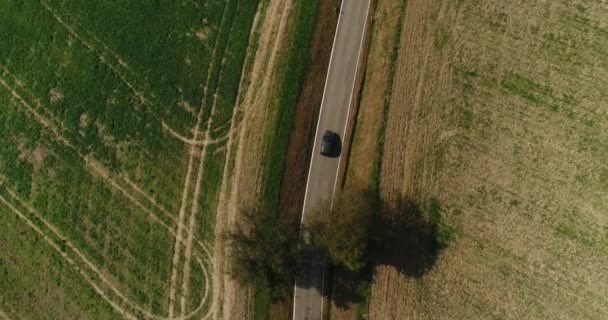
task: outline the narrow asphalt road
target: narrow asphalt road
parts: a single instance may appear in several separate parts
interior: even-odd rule
[[[302,216],[302,225],[306,227],[307,221],[306,213],[326,203],[332,201],[338,177],[339,158],[328,158],[320,155],[320,147],[323,134],[327,129],[339,134],[342,140],[345,134],[354,92],[359,62],[363,49],[365,29],[371,0],[343,0],[331,57],[316,131],[312,158],[309,171]],[[301,267],[301,274],[298,278],[295,287],[293,320],[320,320],[324,318],[323,311],[323,288],[325,280],[325,257],[316,251],[307,255],[303,260]]]

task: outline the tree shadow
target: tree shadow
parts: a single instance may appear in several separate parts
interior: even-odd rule
[[[432,199],[428,209],[422,210],[416,202],[406,199],[402,199],[395,204],[377,203],[374,217],[370,226],[370,241],[368,249],[369,263],[364,269],[357,272],[353,272],[340,267],[334,267],[331,274],[331,290],[330,295],[337,308],[346,308],[355,303],[362,303],[367,299],[376,267],[381,266],[389,266],[394,268],[402,274],[415,278],[420,278],[433,268],[442,250],[448,246],[450,239],[449,231],[441,222],[441,208],[438,200]]]
[[[437,200],[433,199],[426,213],[422,211],[419,205],[412,200],[402,199],[393,205],[383,204],[379,214],[374,219],[371,232],[370,258],[374,266],[384,265],[393,267],[403,274],[413,277],[420,278],[433,268],[440,253],[448,244],[449,237],[441,224],[441,209]]]
[[[373,276],[373,268],[371,265],[359,271],[354,272],[339,266],[334,267],[330,275],[330,283],[328,287],[330,289],[325,294],[326,298],[331,297],[333,303],[340,309],[344,309],[355,303],[360,303],[366,300],[370,290]]]
[[[442,250],[448,246],[451,237],[449,229],[442,222],[440,201],[433,199],[422,208],[414,200],[402,199],[396,202],[382,203],[368,193],[357,194],[359,199],[365,198],[366,203],[373,213],[370,217],[361,220],[361,223],[366,224],[368,237],[366,252],[366,265],[361,270],[352,271],[343,266],[337,265],[330,265],[331,261],[322,249],[312,246],[300,246],[300,265],[297,283],[299,287],[309,289],[313,288],[323,293],[326,298],[330,298],[337,308],[347,308],[353,304],[364,302],[368,297],[375,270],[380,266],[388,266],[409,277],[416,278],[421,278],[433,268]]]

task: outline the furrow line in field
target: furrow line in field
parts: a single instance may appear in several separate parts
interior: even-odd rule
[[[204,141],[197,140],[193,139],[190,139],[181,135],[177,132],[171,128],[163,121],[161,121],[162,128],[166,131],[172,136],[187,145],[196,147],[198,146],[202,146],[204,143]]]
[[[195,231],[194,229],[197,211],[198,211],[201,187],[201,182],[204,172],[204,161],[206,157],[209,143],[210,129],[213,118],[217,111],[217,104],[215,103],[217,100],[217,90],[220,88],[218,84],[214,98],[214,102],[212,106],[210,115],[206,122],[206,127],[203,141],[204,143],[199,156],[200,160],[196,178],[194,191],[192,197],[192,205],[190,209],[190,214],[188,224],[187,239],[185,245],[185,253],[184,251],[185,260],[182,273],[182,293],[180,299],[180,309],[182,316],[186,310],[186,300],[188,293],[189,285],[190,262],[192,251],[192,243]]]
[[[70,25],[52,8],[44,1],[40,1],[45,10],[49,12],[54,19],[65,29],[88,49],[96,54],[97,58],[113,72],[117,75],[120,80],[129,88],[142,104],[150,105],[151,104],[148,98],[129,81],[126,77],[116,66],[109,62],[106,56],[103,52],[99,52],[93,44],[86,40]]]
[[[67,21],[66,24],[70,26],[72,30],[76,31],[76,29],[82,33],[79,35],[85,34],[91,41],[96,43],[101,48],[100,50],[105,52],[105,54],[113,58],[116,64],[121,67],[133,76],[138,78],[137,72],[130,67],[123,57],[120,56],[117,52],[112,49],[96,36],[93,32],[88,30],[80,24],[74,16],[67,12],[59,13],[59,10],[53,8],[47,3],[42,3],[47,5],[49,9],[59,17],[63,17],[62,19],[64,22],[68,19],[70,19],[69,24]],[[152,93],[151,95],[153,98],[154,96]]]
[[[177,228],[172,259],[172,270],[170,279],[169,298],[169,317],[171,320],[174,316],[174,303],[176,292],[177,270],[181,253],[181,244],[183,241],[183,234],[184,225],[183,221],[188,201],[188,196],[190,189],[192,170],[194,159],[195,161],[194,154],[196,147],[194,146],[190,146],[189,151],[189,157],[186,174],[182,191],[181,205],[180,207],[177,224]],[[198,160],[202,162],[202,158]]]
[[[31,105],[24,100],[4,79],[0,78],[0,84],[8,91],[10,95],[20,103],[35,119],[38,122],[44,127],[51,131],[55,136],[57,140],[66,146],[75,151],[80,155],[81,155],[75,146],[73,145],[63,137],[56,127],[53,126],[45,119],[36,112]]]
[[[20,79],[16,76],[4,65],[0,63],[0,68],[2,72],[2,76],[8,77],[12,78],[13,85],[11,89],[16,92],[16,87],[28,94],[30,99],[34,101],[34,104],[38,107],[39,111],[45,114],[49,122],[55,122],[53,126],[57,126],[61,127],[61,130],[65,132],[67,130],[60,119],[54,114],[45,107],[42,104],[38,97],[26,86],[25,82]]]

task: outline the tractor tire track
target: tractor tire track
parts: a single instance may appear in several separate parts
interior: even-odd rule
[[[184,228],[185,228],[184,221],[186,213],[186,209],[188,202],[188,196],[190,192],[190,186],[192,178],[192,168],[195,156],[198,152],[197,145],[190,144],[188,153],[189,157],[187,171],[183,187],[181,204],[178,217],[177,226],[177,232],[172,261],[172,269],[170,281],[169,296],[169,318],[174,318],[175,306],[174,306],[177,288],[177,282],[179,263],[182,248]],[[205,107],[204,103],[208,93],[208,85],[203,88],[203,96],[201,102],[201,106],[197,115],[197,121],[193,131],[193,141],[199,140],[200,128]],[[211,61],[215,61],[220,40],[218,35],[215,40],[214,46],[211,57]],[[214,67],[213,63],[208,69],[205,84],[209,83],[211,79]],[[228,5],[226,4],[223,11],[220,24],[222,26],[228,10]],[[198,157],[200,162],[199,167],[204,166],[204,158]],[[205,143],[203,143],[203,152],[206,148]],[[198,185],[201,181],[197,178],[196,182]],[[187,234],[189,238],[190,233]],[[208,118],[211,119],[212,115]],[[181,299],[180,306],[181,308]]]
[[[50,131],[56,140],[70,149],[74,152],[87,164],[93,169],[93,172],[89,171],[91,174],[95,173],[108,182],[111,187],[117,190],[136,205],[148,213],[155,222],[159,222],[162,225],[166,223],[155,214],[148,207],[144,206],[141,202],[137,201],[135,196],[119,185],[116,179],[112,178],[108,169],[103,166],[100,162],[94,160],[92,156],[85,155],[73,144],[64,137],[56,124],[44,117],[30,104],[11,86],[4,79],[0,77],[0,86],[4,87],[8,92],[41,126]],[[156,204],[160,211],[165,216],[164,220],[168,219],[175,222],[175,217],[170,214],[168,210],[158,204],[151,196],[146,194],[139,186],[135,191],[141,194],[145,198],[152,203]],[[46,110],[43,105],[36,103],[42,110]],[[4,67],[0,65],[4,71]],[[63,128],[64,132],[67,129]]]
[[[107,302],[119,313],[126,318],[131,319],[136,319],[134,315],[132,315],[108,297],[103,290],[102,291],[79,266],[72,258],[68,257],[66,253],[46,234],[20,211],[7,201],[4,197],[0,195],[0,201],[21,219],[25,221],[27,225],[37,233],[54,249],[71,265],[75,268],[99,295]],[[71,242],[66,242],[66,244],[71,247]],[[45,220],[40,220],[44,223]]]
[[[180,307],[182,316],[186,310],[186,302],[189,292],[190,264],[192,253],[192,244],[195,231],[194,229],[196,220],[196,215],[199,209],[199,203],[202,181],[204,174],[204,161],[207,155],[208,147],[211,143],[211,136],[213,121],[218,111],[218,107],[219,91],[225,64],[224,60],[222,59],[218,76],[218,84],[215,90],[211,111],[206,123],[203,148],[200,154],[201,161],[199,165],[197,178],[195,184],[195,189],[193,195],[193,200],[190,215],[188,229],[188,238],[186,242],[185,253],[185,262],[183,268],[182,292],[180,302]],[[237,0],[234,12],[238,12],[241,2]],[[233,35],[234,22],[230,27],[230,35]],[[230,43],[231,36],[226,40]],[[224,52],[224,56],[227,49],[227,45]],[[226,157],[225,164],[228,163]],[[227,136],[222,138],[228,138],[228,134]]]
[[[57,127],[38,113],[35,108],[22,98],[4,79],[0,78],[0,85],[4,87],[25,109],[38,122],[46,129],[52,132],[56,140],[72,149],[91,169],[89,172],[102,178],[108,182],[111,187],[118,191],[135,205],[144,211],[152,221],[157,223],[168,231],[177,239],[177,235],[173,227],[169,225],[149,208],[139,201],[130,193],[111,177],[108,170],[100,163],[89,156],[84,155],[72,144],[63,136]],[[155,202],[151,196],[146,197],[151,203],[155,203],[165,214],[168,219],[176,223],[175,218],[169,214],[167,210],[163,208]],[[197,238],[193,236],[193,240],[196,240],[199,247],[204,248],[204,252],[211,257],[210,252],[202,242]],[[136,191],[144,196],[147,195],[137,186]],[[182,238],[176,242],[181,245],[185,245],[185,240]],[[130,184],[135,185],[132,181]]]
[[[183,270],[182,293],[180,301],[180,308],[182,315],[185,311],[186,307],[186,299],[188,294],[189,286],[190,261],[192,253],[192,245],[194,233],[194,229],[196,218],[196,213],[198,212],[201,187],[201,183],[204,173],[204,163],[207,154],[210,138],[211,125],[214,117],[217,113],[217,103],[219,84],[215,93],[210,115],[205,124],[205,134],[203,140],[203,146],[199,156],[200,160],[195,183],[195,188],[192,197],[192,204],[190,212],[188,227],[188,236],[185,247],[185,260]],[[221,76],[223,68],[223,63],[220,72],[220,79],[217,83],[221,83]]]
[[[3,186],[8,194],[47,228],[53,235],[59,239],[84,263],[85,267],[91,271],[118,297],[131,308],[143,314],[148,318],[161,320],[170,319],[155,315],[139,306],[126,297],[103,273],[96,265],[92,262],[66,237],[52,224],[48,221],[32,207],[23,200],[17,196],[15,192],[6,187],[2,181],[0,181],[0,186]],[[135,319],[134,315],[112,299],[85,273],[83,269],[74,259],[69,257],[54,240],[34,223],[22,212],[7,200],[4,196],[0,195],[0,201],[20,218],[25,221],[27,225],[35,231],[69,263],[74,267],[101,297],[105,300],[118,312],[126,318]],[[206,280],[205,288],[200,303],[192,312],[185,316],[185,318],[191,318],[202,309],[209,295],[210,286]],[[197,254],[197,261],[204,275],[205,279],[208,279],[208,271],[199,255]]]

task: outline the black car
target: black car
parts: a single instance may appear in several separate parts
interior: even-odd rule
[[[327,130],[324,134],[322,139],[321,148],[321,152],[320,150],[321,155],[328,157],[335,157],[339,156],[341,149],[340,143],[341,144],[339,135],[333,131]]]

